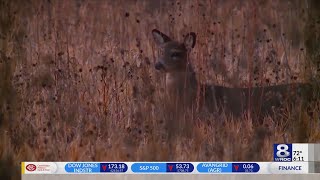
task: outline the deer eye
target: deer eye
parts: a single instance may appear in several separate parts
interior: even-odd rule
[[[179,57],[180,55],[181,54],[177,52],[173,52],[171,55],[172,58]]]

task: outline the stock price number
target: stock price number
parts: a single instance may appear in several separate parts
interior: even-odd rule
[[[245,172],[253,172],[254,166],[254,164],[243,164],[244,173]]]

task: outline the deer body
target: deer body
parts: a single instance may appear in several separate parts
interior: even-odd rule
[[[301,90],[306,84],[284,84],[282,85],[278,85],[262,87],[244,88],[231,88],[219,86],[214,86],[215,90],[215,97],[217,97],[217,103],[226,110],[234,115],[240,115],[244,112],[250,109],[252,111],[256,113],[261,115],[265,115],[273,113],[284,104],[287,100],[293,100],[299,95]]]
[[[210,111],[217,111],[222,109],[234,115],[240,115],[246,110],[250,109],[262,114],[272,113],[274,108],[278,108],[287,97],[293,97],[297,95],[298,91],[305,84],[288,84],[263,87],[245,88],[231,88],[220,86],[201,84],[198,83],[193,69],[188,60],[188,54],[195,45],[196,39],[196,35],[192,32],[186,35],[183,44],[172,40],[168,36],[155,29],[151,32],[155,41],[159,46],[161,50],[161,54],[156,63],[155,68],[166,73],[166,91],[167,101],[173,102],[174,105],[183,108],[187,107],[195,108],[197,105],[204,106]]]

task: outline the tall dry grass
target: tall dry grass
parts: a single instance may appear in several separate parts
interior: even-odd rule
[[[154,27],[179,40],[183,39],[182,35],[192,31],[197,32],[197,44],[191,55],[193,64],[200,82],[236,87],[246,87],[307,81],[315,73],[308,62],[305,46],[305,22],[308,17],[305,1],[224,1],[214,0],[180,1],[73,1],[51,0],[49,1],[1,1],[1,17],[0,102],[0,123],[1,128],[0,155],[0,175],[10,177],[12,173],[2,168],[10,165],[12,171],[19,170],[19,161],[241,161],[272,161],[272,144],[279,142],[319,142],[320,136],[319,113],[319,103],[315,102],[308,109],[309,101],[302,105],[286,106],[282,114],[273,114],[265,118],[262,124],[257,125],[254,120],[245,116],[238,119],[223,114],[217,118],[209,114],[185,115],[184,119],[178,121],[163,104],[164,78],[153,69],[157,50],[150,33]],[[307,94],[316,92],[311,89]],[[199,123],[193,123],[200,118]]]

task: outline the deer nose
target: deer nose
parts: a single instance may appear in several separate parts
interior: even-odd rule
[[[165,69],[162,63],[158,62],[155,64],[155,69],[158,70]]]

